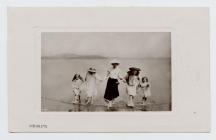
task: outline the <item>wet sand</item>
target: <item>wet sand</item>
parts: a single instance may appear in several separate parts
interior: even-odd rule
[[[46,102],[46,105],[49,106],[49,111],[55,111],[57,110],[61,112],[81,112],[79,111],[86,112],[102,112],[123,111],[167,111],[171,110],[171,104],[164,103],[162,104],[158,104],[153,101],[149,99],[144,106],[143,104],[141,103],[143,102],[135,102],[135,106],[133,107],[128,107],[125,101],[121,101],[115,102],[114,103],[112,107],[108,109],[104,103],[104,105],[96,104],[92,104],[86,105],[83,103],[78,104],[74,104],[70,102],[60,101],[61,100],[46,99],[42,99],[42,102]],[[48,111],[46,110],[41,110],[44,111]]]

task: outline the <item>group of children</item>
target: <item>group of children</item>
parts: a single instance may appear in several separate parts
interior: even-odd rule
[[[96,82],[97,80],[102,81],[107,80],[106,91],[105,89],[104,99],[106,103],[108,109],[113,106],[112,105],[114,101],[119,95],[118,86],[120,82],[121,81],[126,84],[126,90],[128,97],[127,106],[132,107],[134,106],[134,98],[139,90],[140,92],[141,90],[143,105],[145,105],[147,100],[150,95],[151,97],[150,85],[147,77],[144,77],[140,78],[139,75],[141,69],[134,67],[130,67],[125,77],[121,77],[120,72],[120,67],[119,69],[120,62],[117,60],[113,60],[109,63],[113,66],[107,71],[107,75],[103,78],[102,78],[96,73],[96,69],[93,68],[89,68],[86,74],[86,76],[84,80],[79,74],[75,74],[72,80],[72,86],[74,97],[74,99],[72,103],[76,104],[81,103],[81,99],[80,97],[82,92],[86,92],[86,98],[85,103],[86,105],[91,104],[93,104],[93,99],[97,94],[97,86]]]

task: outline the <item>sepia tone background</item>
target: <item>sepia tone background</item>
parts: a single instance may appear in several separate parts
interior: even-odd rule
[[[120,83],[119,88],[120,95],[115,102],[113,111],[167,111],[171,110],[171,32],[44,32],[42,35],[41,67],[42,81],[42,101],[41,106],[42,111],[106,111],[106,107],[104,105],[103,97],[107,81],[97,82],[98,88],[98,94],[95,98],[94,104],[90,106],[76,105],[71,104],[73,97],[71,82],[72,77],[76,74],[80,74],[84,77],[88,68],[92,67],[96,68],[98,74],[103,78],[106,74],[107,70],[110,66],[109,61],[115,57],[121,61],[120,67],[122,71],[120,75],[125,76],[129,67],[133,66],[141,68],[140,76],[148,76],[151,86],[152,95],[148,101],[148,103],[145,107],[140,105],[142,100],[143,95],[139,93],[135,98],[135,108],[127,108],[126,105],[127,100],[126,87],[125,83]],[[85,94],[81,94],[82,103],[85,99]]]

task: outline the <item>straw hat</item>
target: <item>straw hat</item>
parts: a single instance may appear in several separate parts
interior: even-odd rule
[[[88,72],[95,72],[96,74],[96,69],[94,68],[90,68],[89,67]]]
[[[110,64],[120,64],[120,61],[116,59],[114,59],[110,61]]]

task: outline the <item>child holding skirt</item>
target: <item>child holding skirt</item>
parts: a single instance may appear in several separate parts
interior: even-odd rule
[[[86,74],[85,81],[85,89],[87,96],[86,101],[86,105],[88,104],[92,104],[93,102],[93,96],[94,98],[97,94],[97,86],[96,82],[97,80],[102,81],[103,81],[96,72],[96,69],[94,68],[89,68]]]
[[[137,88],[139,84],[139,73],[140,69],[138,68],[133,67],[129,68],[129,70],[125,78],[127,84],[126,87],[126,91],[128,95],[128,99],[127,106],[132,107],[134,107],[134,103],[133,100],[137,93]]]

